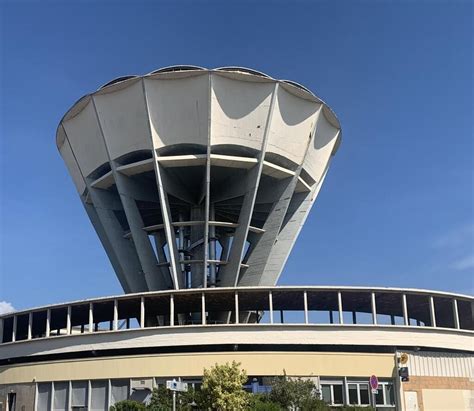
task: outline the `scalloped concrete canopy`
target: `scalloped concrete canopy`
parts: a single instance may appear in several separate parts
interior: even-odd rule
[[[114,268],[125,292],[206,287],[272,285],[276,283],[296,239],[324,180],[331,159],[337,150],[341,139],[341,128],[336,116],[326,104],[304,87],[292,81],[278,80],[254,70],[237,67],[224,67],[212,70],[187,65],[162,68],[143,76],[124,76],[113,80],[77,101],[64,116],[58,127],[56,141],[85,208]]]

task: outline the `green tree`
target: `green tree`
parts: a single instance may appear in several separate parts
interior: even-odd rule
[[[161,386],[154,389],[152,393],[152,396],[146,410],[153,411],[167,411],[172,409],[172,393],[165,387]]]
[[[250,400],[249,407],[252,411],[283,411],[283,408],[277,403],[271,401],[268,394],[255,394],[250,396]]]
[[[148,411],[168,411],[172,409],[172,401],[173,393],[169,390],[162,386],[153,390],[151,399],[146,409]],[[198,404],[202,403],[201,396],[199,391],[195,391],[191,388],[186,392],[176,392],[176,409],[179,411],[187,411],[193,409],[191,405],[193,403]]]
[[[285,373],[283,376],[273,379],[271,383],[271,391],[268,398],[273,402],[278,404],[284,409],[292,408],[304,411],[329,411],[330,409],[325,402],[320,399],[313,381],[306,379],[296,378],[294,379],[287,377]]]
[[[217,364],[210,369],[204,369],[204,373],[201,390],[203,395],[201,407],[222,411],[232,411],[248,409],[250,397],[248,393],[244,391],[243,386],[247,380],[247,376],[246,371],[240,368],[240,363],[233,361],[232,364],[227,363],[222,365]]]
[[[109,408],[110,411],[145,411],[147,407],[143,404],[136,401],[130,400],[124,400],[118,402]]]

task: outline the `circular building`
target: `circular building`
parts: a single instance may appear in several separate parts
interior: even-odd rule
[[[424,290],[365,287],[283,287],[275,285],[322,184],[341,139],[341,127],[333,112],[321,99],[296,82],[275,79],[256,71],[232,66],[210,70],[192,66],[177,66],[157,70],[144,76],[127,76],[116,79],[78,100],[61,119],[55,140],[87,213],[101,241],[125,293],[120,295],[35,308],[0,316],[0,410],[106,410],[118,400],[129,398],[145,401],[154,387],[176,377],[199,387],[203,370],[218,362],[239,361],[250,377],[246,390],[265,392],[270,378],[283,374],[313,379],[323,399],[335,408],[345,405],[372,406],[379,410],[468,410],[472,406],[473,374],[473,300],[472,296]],[[368,378],[376,374],[380,383],[373,393]]]

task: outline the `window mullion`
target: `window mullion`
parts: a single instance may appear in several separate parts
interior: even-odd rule
[[[386,393],[386,389],[385,387],[389,385],[387,384],[382,384],[383,394],[383,400],[384,406],[387,405]]]

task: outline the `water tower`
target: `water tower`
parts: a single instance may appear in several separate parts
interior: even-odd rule
[[[341,132],[338,120],[325,103],[304,87],[292,81],[278,80],[256,71],[238,67],[228,67],[210,70],[192,66],[175,66],[154,71],[148,75],[120,77],[83,97],[65,114],[57,130],[57,145],[73,179],[82,202],[126,293],[172,289],[275,285],[301,228],[322,185],[331,160],[339,145]]]

